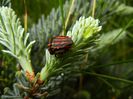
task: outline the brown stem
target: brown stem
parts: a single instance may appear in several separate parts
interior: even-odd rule
[[[96,4],[96,0],[93,0],[92,11],[92,16],[94,19],[95,14]]]
[[[24,7],[25,11],[24,18],[24,27],[26,33],[27,31],[27,19],[28,21],[27,14],[27,8],[26,1],[24,0]]]
[[[64,27],[66,31],[67,26],[69,22],[70,16],[72,14],[71,10],[72,11],[75,1],[76,0],[72,0],[69,10],[68,15],[67,13],[67,17],[65,23],[65,27]],[[61,31],[63,32],[60,34],[65,35],[65,31]]]

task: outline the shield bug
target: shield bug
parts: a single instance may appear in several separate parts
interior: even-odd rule
[[[49,40],[48,47],[48,49],[51,55],[52,54],[53,56],[53,54],[58,55],[62,54],[66,52],[71,48],[73,43],[72,39],[68,36],[55,36],[57,37],[53,37],[53,38]]]

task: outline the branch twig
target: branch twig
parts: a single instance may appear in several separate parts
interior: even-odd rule
[[[92,16],[94,19],[95,14],[96,4],[96,0],[93,0],[92,11]]]
[[[24,27],[26,33],[27,31],[27,19],[28,21],[27,14],[27,8],[26,1],[24,0],[24,7],[25,11],[24,16]]]
[[[70,8],[65,22],[64,31],[63,30],[61,34],[64,35],[66,34],[66,29],[69,22],[70,16],[72,14],[71,10],[72,11],[75,1],[76,0],[72,0]]]

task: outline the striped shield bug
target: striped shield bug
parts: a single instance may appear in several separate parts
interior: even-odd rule
[[[73,43],[72,39],[68,36],[57,36],[53,37],[53,38],[49,40],[48,47],[48,49],[51,55],[55,54],[56,55],[62,54],[66,52],[71,48]]]

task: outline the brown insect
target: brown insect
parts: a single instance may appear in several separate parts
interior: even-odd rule
[[[71,38],[67,36],[55,36],[57,37],[53,37],[53,38],[49,40],[48,49],[51,55],[52,54],[53,56],[53,54],[57,55],[62,54],[68,51],[72,46],[73,42]]]

